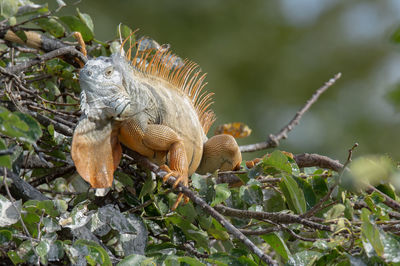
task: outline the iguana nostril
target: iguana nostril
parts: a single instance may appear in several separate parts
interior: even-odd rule
[[[92,71],[88,70],[87,72],[87,76],[91,76],[92,75]]]

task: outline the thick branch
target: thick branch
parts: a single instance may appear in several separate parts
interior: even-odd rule
[[[338,73],[323,86],[318,89],[306,103],[296,114],[292,119],[285,127],[281,129],[279,133],[275,135],[271,134],[266,142],[257,143],[248,145],[240,146],[241,152],[251,152],[271,148],[277,147],[279,145],[279,141],[287,138],[287,134],[297,125],[304,114],[318,99],[322,93],[323,93],[337,81],[341,77],[341,73]]]
[[[33,59],[20,63],[16,65],[7,67],[6,71],[13,74],[21,72],[25,70],[26,69],[38,64],[42,63],[51,59],[65,55],[71,55],[75,57],[77,57],[84,62],[88,61],[87,60],[85,56],[74,47],[72,46],[66,46],[52,51],[47,53],[43,55],[39,55],[37,59]]]
[[[177,190],[185,194],[193,202],[199,206],[206,212],[214,218],[223,226],[227,229],[227,231],[240,240],[254,253],[262,260],[269,265],[277,265],[277,262],[272,259],[271,257],[264,253],[242,233],[235,227],[224,217],[210,206],[202,199],[194,194],[195,193],[188,188],[183,186],[179,183]],[[133,158],[136,162],[150,170],[155,173],[159,178],[163,178],[167,173],[161,170],[158,166],[151,162],[146,158],[133,151],[127,149],[126,153]],[[175,181],[175,177],[170,177],[167,182],[171,185],[173,185]]]
[[[300,168],[307,167],[314,167],[314,166],[322,168],[330,169],[335,171],[338,172],[343,168],[343,165],[337,160],[332,159],[326,156],[317,154],[313,154],[303,153],[304,154],[295,155],[294,158],[297,164]]]
[[[48,198],[35,188],[17,175],[11,171],[7,171],[7,177],[11,179],[13,181],[13,185],[16,187],[17,191],[24,200],[49,200],[49,198]],[[4,173],[3,168],[0,168],[0,175],[4,175]]]
[[[242,218],[252,218],[260,220],[266,220],[264,219],[270,220],[276,223],[282,224],[295,223],[301,224],[308,227],[320,230],[331,231],[330,227],[326,225],[319,224],[303,218],[297,215],[289,214],[285,213],[267,212],[252,211],[246,210],[241,210],[228,207],[222,205],[218,205],[214,207],[214,208],[221,213],[225,215]]]

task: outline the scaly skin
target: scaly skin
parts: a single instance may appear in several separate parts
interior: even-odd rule
[[[81,106],[84,114],[75,130],[71,151],[72,156],[79,174],[94,187],[98,188],[111,186],[114,172],[119,163],[121,156],[121,148],[120,143],[148,158],[169,172],[166,179],[171,175],[177,177],[176,186],[179,182],[188,187],[188,177],[197,170],[200,173],[212,172],[218,169],[231,170],[239,167],[241,160],[241,154],[234,138],[228,135],[221,135],[215,136],[208,140],[204,131],[204,123],[200,116],[204,113],[204,107],[200,114],[193,99],[184,89],[180,89],[171,82],[148,70],[130,65],[127,60],[118,54],[114,54],[110,57],[100,57],[96,59],[89,60],[80,73],[80,82],[82,90],[81,99]],[[182,197],[180,194],[177,205]]]

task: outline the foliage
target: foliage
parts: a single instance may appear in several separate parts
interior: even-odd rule
[[[2,67],[0,121],[0,149],[13,151],[0,156],[3,179],[0,198],[0,246],[2,260],[14,263],[40,264],[139,265],[255,265],[264,264],[244,244],[230,235],[226,228],[208,213],[192,202],[178,207],[176,211],[169,210],[177,196],[150,172],[131,162],[128,157],[124,157],[116,173],[115,186],[102,197],[93,192],[74,171],[70,157],[71,130],[80,117],[79,100],[78,66],[66,58],[55,58],[13,74],[7,72],[8,66],[35,59],[37,50],[21,49],[13,43],[1,44],[0,63]],[[400,258],[399,201],[397,192],[400,188],[400,172],[396,164],[387,156],[368,156],[356,159],[349,165],[351,171],[316,167],[302,167],[292,154],[276,150],[266,156],[255,166],[236,173],[243,185],[236,187],[218,181],[226,174],[216,173],[206,176],[193,174],[191,188],[211,206],[225,215],[233,225],[249,237],[252,242],[279,263],[291,265],[322,265],[379,264],[398,265]],[[77,10],[75,15],[57,17],[57,11],[49,12],[47,6],[34,4],[29,1],[3,0],[1,9],[4,28],[13,29],[22,40],[27,38],[19,26],[40,28],[50,36],[66,41],[73,31],[79,31],[86,43],[90,57],[107,56],[119,46],[118,39],[105,42],[95,39],[94,25],[90,15]],[[19,176],[42,192],[49,200],[19,198],[12,184],[12,175]],[[123,25],[117,29],[124,38],[133,31],[127,26]],[[246,211],[239,214],[223,212],[225,207]],[[370,185],[376,186],[380,191],[371,191]],[[397,204],[388,204],[388,197]],[[65,4],[58,1],[61,9]]]

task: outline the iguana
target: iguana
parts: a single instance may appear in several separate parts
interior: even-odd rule
[[[122,151],[120,143],[146,157],[168,172],[163,181],[168,179],[171,175],[177,177],[174,187],[181,183],[188,187],[188,177],[195,172],[202,174],[220,169],[225,170],[238,169],[242,160],[239,148],[234,138],[229,135],[217,135],[208,139],[206,135],[215,118],[214,113],[209,109],[212,93],[204,92],[205,78],[195,63],[186,60],[181,64],[177,64],[178,58],[166,49],[140,51],[140,42],[135,55],[131,60],[132,44],[123,57],[122,52],[113,54],[109,57],[100,57],[89,60],[81,70],[79,79],[81,87],[81,107],[83,114],[74,132],[71,150],[72,158],[79,174],[95,188],[106,188],[112,185],[114,172],[120,162]],[[183,198],[180,194],[176,204]]]

